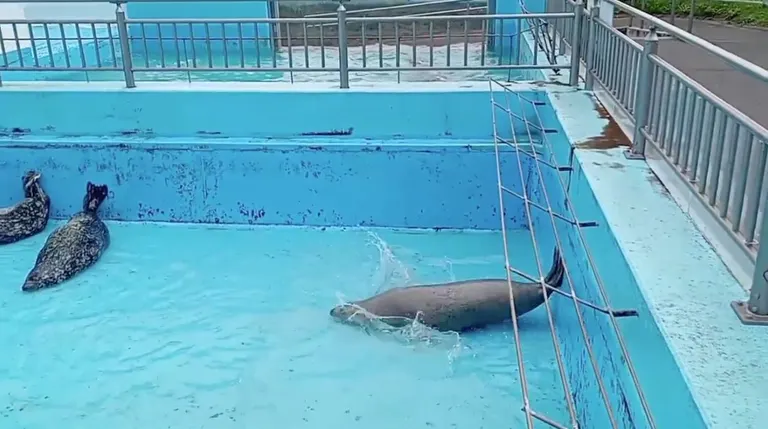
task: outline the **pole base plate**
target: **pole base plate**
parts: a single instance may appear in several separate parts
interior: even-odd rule
[[[731,305],[737,316],[742,323],[746,325],[764,326],[768,326],[768,316],[757,315],[757,314],[751,312],[748,307],[747,302],[741,301],[733,301]]]
[[[631,149],[626,149],[623,153],[626,159],[633,160],[644,160],[645,156],[642,154],[633,153]]]

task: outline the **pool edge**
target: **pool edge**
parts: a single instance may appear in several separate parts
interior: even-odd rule
[[[766,356],[768,348],[758,328],[743,326],[728,307],[731,300],[745,298],[744,291],[712,247],[673,199],[664,194],[663,187],[649,179],[654,173],[646,163],[628,160],[623,155],[623,149],[593,150],[576,148],[575,155],[616,240],[646,302],[708,426],[726,429],[736,427],[757,429],[760,421],[768,420],[768,402],[766,396],[768,377],[743,369],[761,367],[759,356]],[[573,145],[601,135],[608,119],[587,120],[582,113],[595,105],[591,93],[561,92],[549,97]],[[636,203],[629,206],[626,196],[631,194]],[[680,259],[680,249],[688,252]]]

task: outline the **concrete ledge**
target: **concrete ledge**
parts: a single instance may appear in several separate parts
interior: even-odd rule
[[[709,427],[727,429],[740,428],[757,429],[765,426],[768,416],[768,375],[764,356],[768,355],[768,332],[764,328],[744,326],[738,321],[729,305],[730,301],[746,298],[746,293],[688,215],[684,212],[657,178],[652,167],[644,162],[627,160],[623,155],[623,148],[599,150],[576,148],[576,157],[608,222],[654,318],[678,364]],[[574,145],[589,142],[608,121],[583,114],[594,103],[588,93],[564,93],[551,97],[564,127]],[[619,117],[617,123],[626,130],[628,124]],[[680,422],[680,427],[689,426],[688,422]]]

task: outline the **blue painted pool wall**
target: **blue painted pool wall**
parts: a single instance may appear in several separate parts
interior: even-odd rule
[[[579,221],[594,221],[599,226],[582,228],[584,238],[606,291],[611,306],[616,309],[627,308],[638,310],[639,316],[617,319],[644,393],[658,427],[705,428],[704,422],[673,356],[647,307],[631,272],[581,169],[577,158],[571,158],[571,146],[564,134],[554,111],[550,109],[540,109],[544,123],[549,127],[559,129],[558,133],[547,135],[550,143],[545,150],[552,147],[558,165],[573,165],[573,172],[558,172],[543,165],[540,170],[553,210],[566,215],[565,197],[558,182],[558,174],[568,190],[568,196]],[[586,328],[591,334],[594,359],[603,380],[613,414],[621,428],[650,428],[645,418],[641,403],[628,369],[624,363],[618,341],[607,315],[584,306],[575,308],[572,300],[553,294],[553,309],[572,394],[578,411],[581,427],[611,427],[592,364],[580,328],[576,311],[580,311]],[[564,248],[564,255],[572,282],[563,286],[567,292],[571,286],[579,297],[602,307],[606,304],[599,292],[597,281],[576,228],[568,222],[557,221],[556,228]],[[534,209],[532,218],[538,241],[544,253],[549,251],[555,243],[550,215]],[[532,201],[541,204],[547,203],[541,187],[530,186]],[[539,177],[539,169],[533,169],[534,181]],[[542,260],[549,260],[549,254],[543,253]]]
[[[326,90],[309,93],[293,90],[267,90],[237,85],[220,87],[224,89],[149,89],[140,87],[129,90],[100,90],[96,83],[83,90],[56,89],[50,90],[4,89],[0,112],[0,135],[14,132],[28,135],[69,136],[194,137],[217,136],[259,138],[295,138],[305,134],[341,131],[356,139],[423,139],[478,140],[474,143],[492,143],[493,129],[488,91],[437,91],[421,90],[386,92],[382,91]],[[512,132],[508,114],[497,115],[497,128],[503,136],[510,137]],[[519,114],[532,115],[530,103],[512,103],[511,109]],[[527,99],[535,100],[546,95],[536,90],[521,93]],[[519,134],[525,133],[520,124],[514,124]],[[367,106],[361,110],[349,106]]]
[[[0,106],[0,128],[6,136],[0,142],[0,183],[8,183],[0,195],[0,204],[9,205],[21,197],[15,185],[25,170],[36,167],[43,172],[46,188],[51,195],[53,216],[61,219],[78,210],[86,180],[108,184],[113,195],[104,206],[107,219],[203,222],[332,225],[361,225],[498,229],[500,224],[490,103],[488,91],[373,92],[330,90],[310,94],[296,91],[134,91],[3,91],[8,102]],[[301,132],[331,131],[352,129],[351,137],[300,137]],[[506,114],[496,118],[500,134],[509,138],[514,127]],[[516,158],[505,157],[503,175],[515,177]],[[534,114],[529,105],[512,104],[512,111],[528,118]],[[511,227],[520,227],[520,208],[508,207]],[[250,106],[271,105],[269,113],[252,116]],[[525,97],[534,100],[545,95],[531,90]],[[366,105],[369,109],[344,109],[351,105]],[[223,106],[201,112],[200,106]],[[79,111],[69,109],[77,99]]]
[[[255,54],[255,47],[251,50],[257,38],[261,49],[269,51],[272,47],[272,24],[265,22],[244,25],[232,24],[185,24],[181,25],[167,24],[144,24],[134,23],[129,25],[129,36],[132,40],[131,47],[134,52],[144,52],[145,42],[151,57],[164,53],[176,52],[178,38],[183,49],[186,45],[190,58],[193,44],[196,53],[211,52],[218,54],[224,53],[224,39],[227,38],[227,49],[239,49],[241,38],[248,40],[242,43],[248,54]],[[187,3],[169,2],[134,3],[127,4],[126,13],[129,20],[174,19],[181,21],[185,19],[250,19],[271,18],[271,9],[267,1],[239,2],[218,1],[214,2],[191,2]]]
[[[43,174],[44,185],[52,200],[52,217],[67,218],[80,209],[86,181],[108,184],[111,196],[103,206],[102,217],[112,220],[334,226],[371,226],[497,229],[500,224],[494,153],[491,147],[469,149],[460,146],[364,144],[329,145],[320,141],[307,144],[232,144],[208,146],[202,143],[159,145],[124,142],[110,145],[99,141],[88,144],[36,143],[1,144],[0,183],[9,184],[0,191],[0,206],[8,206],[22,197],[20,178],[27,169],[39,169]],[[518,208],[510,207],[511,222],[520,221]],[[511,155],[505,162],[505,171],[517,166]]]

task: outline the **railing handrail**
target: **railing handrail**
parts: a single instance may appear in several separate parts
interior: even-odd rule
[[[190,2],[205,2],[214,3],[218,0],[0,0],[0,3],[105,3],[118,4],[141,3],[146,3],[163,2],[172,3],[181,2],[185,3]],[[251,2],[286,3],[307,2],[307,0],[222,0],[220,1],[235,2]],[[352,0],[328,0],[324,3],[347,3]],[[318,0],[318,4],[322,2]]]
[[[718,57],[734,67],[768,84],[768,70],[761,67],[711,43],[705,40],[649,14],[618,0],[599,0],[612,5],[618,9],[649,22],[658,29],[662,29],[669,34],[680,40],[703,49]]]
[[[571,18],[576,15],[572,12],[564,12],[560,13],[514,14],[480,15],[476,15],[458,16],[454,15],[440,16],[439,19],[443,21],[485,20],[498,19],[522,20],[530,18]],[[402,16],[395,17],[352,17],[345,20],[348,22],[407,22],[432,21],[436,18],[434,17]]]
[[[486,3],[482,0],[436,0],[432,1],[429,1],[399,5],[384,6],[362,9],[347,10],[348,16],[374,12],[389,11],[396,11],[404,9],[416,8],[428,6],[433,6],[445,4],[463,3],[467,4],[474,3]],[[306,17],[317,17],[336,16],[336,12],[328,12],[326,13],[322,13],[306,15]]]

